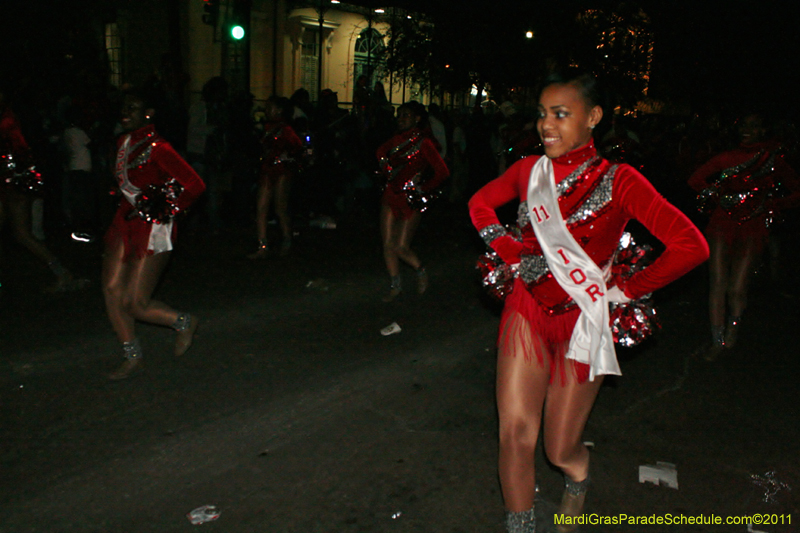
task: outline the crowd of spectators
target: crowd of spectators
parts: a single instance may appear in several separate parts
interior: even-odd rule
[[[113,210],[113,165],[121,91],[89,75],[80,82],[63,87],[32,88],[23,81],[10,93],[10,101],[47,183],[43,210],[41,202],[34,203],[34,233],[42,240],[45,227],[90,242],[100,235]],[[348,101],[329,88],[312,97],[306,88],[299,88],[289,98],[294,108],[291,124],[304,144],[304,158],[291,192],[290,210],[298,228],[306,224],[326,226],[338,218],[376,213],[382,184],[374,151],[396,131],[395,109],[400,102],[389,102],[380,81],[370,88],[363,82]],[[167,76],[154,75],[145,83],[161,94],[161,108],[155,120],[159,131],[188,160],[209,186],[190,218],[189,226],[217,231],[226,225],[252,226],[255,214],[255,194],[264,121],[264,104],[248,92],[232,93],[222,76],[207,80],[197,103],[186,107]],[[605,157],[623,159],[641,169],[661,193],[687,213],[693,213],[693,196],[685,182],[697,166],[735,143],[733,114],[717,112],[679,116],[654,114],[634,116],[615,115],[601,122],[594,139]],[[445,198],[452,203],[464,205],[471,194],[518,159],[542,151],[535,130],[536,110],[511,96],[496,106],[491,99],[467,108],[450,108],[431,103],[428,107],[432,132],[452,175],[446,185]],[[782,141],[788,162],[797,163],[797,131],[791,122],[783,122],[772,131]]]

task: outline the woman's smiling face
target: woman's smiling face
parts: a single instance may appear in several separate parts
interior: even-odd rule
[[[593,127],[602,119],[602,109],[598,106],[591,107],[581,93],[579,88],[572,84],[553,84],[545,88],[541,94],[538,107],[539,115],[537,123],[537,129],[543,144],[546,156],[553,159],[585,145],[591,140]]]
[[[152,110],[146,110],[144,102],[138,97],[131,95],[126,95],[122,103],[120,123],[124,131],[131,132],[143,127],[149,123],[149,117],[148,112],[152,112]]]

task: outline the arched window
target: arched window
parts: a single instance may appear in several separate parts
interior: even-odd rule
[[[382,80],[385,74],[386,52],[386,47],[384,43],[384,37],[380,32],[375,29],[370,27],[361,31],[355,42],[354,61],[354,87],[357,87],[357,81],[362,75],[367,77],[367,88],[371,89],[376,81]]]

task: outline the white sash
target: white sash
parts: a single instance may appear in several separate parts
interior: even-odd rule
[[[608,374],[621,375],[615,352],[612,333],[609,324],[609,311],[604,274],[571,235],[563,218],[558,204],[552,163],[548,157],[541,157],[533,167],[529,180],[527,200],[529,214],[536,237],[542,249],[549,268],[556,280],[581,309],[581,313],[574,328],[566,357],[590,365],[589,380],[594,380],[595,376]]]
[[[131,205],[136,206],[136,199],[142,190],[131,183],[128,177],[127,168],[130,152],[130,145],[131,135],[127,134],[117,154],[116,167],[116,172],[121,192]],[[147,250],[151,251],[155,254],[172,250],[173,246],[171,240],[173,221],[171,220],[165,223],[155,223],[151,224]]]

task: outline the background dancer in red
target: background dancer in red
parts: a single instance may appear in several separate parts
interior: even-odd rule
[[[259,245],[257,251],[247,256],[251,259],[258,259],[266,257],[269,251],[267,232],[268,216],[272,203],[282,232],[281,255],[288,255],[291,246],[292,230],[289,209],[289,197],[292,179],[298,168],[298,158],[303,147],[302,142],[289,124],[293,114],[293,107],[288,98],[273,97],[267,100],[266,110],[267,122],[264,127],[264,135],[262,139],[263,158],[257,195],[256,214],[256,222]]]
[[[5,218],[10,222],[15,240],[44,262],[57,278],[56,284],[48,290],[58,292],[79,289],[87,284],[88,280],[75,280],[72,275],[46,246],[34,237],[31,227],[31,200],[33,193],[21,177],[34,163],[31,151],[20,129],[20,125],[7,100],[6,92],[0,87],[0,229]]]
[[[717,155],[694,172],[688,184],[700,193],[698,200],[704,210],[713,210],[705,233],[711,248],[709,309],[711,328],[711,345],[704,350],[703,357],[710,361],[717,359],[725,348],[731,348],[735,345],[742,314],[746,308],[748,284],[769,236],[769,224],[779,216],[780,211],[797,205],[800,200],[800,182],[797,175],[785,161],[777,142],[766,139],[767,131],[764,117],[757,112],[744,116],[739,125],[740,144],[736,149]]]
[[[409,101],[398,107],[398,133],[376,150],[381,170],[387,180],[381,201],[380,224],[385,264],[391,279],[390,290],[383,300],[389,303],[401,293],[400,259],[416,270],[418,294],[424,293],[428,284],[428,275],[418,256],[410,247],[421,218],[422,208],[410,204],[406,188],[413,187],[424,196],[434,192],[449,175],[449,170],[440,156],[427,124],[427,113],[422,105],[415,101]]]
[[[154,104],[144,95],[132,93],[125,96],[121,113],[121,124],[125,132],[119,139],[116,166],[116,177],[122,197],[117,211],[105,238],[106,249],[103,260],[102,279],[107,313],[118,339],[122,342],[125,362],[108,377],[113,380],[125,379],[142,370],[142,350],[135,334],[135,320],[174,328],[177,334],[174,352],[177,357],[189,350],[198,322],[197,318],[187,313],[178,312],[165,304],[150,298],[170,257],[177,229],[171,215],[188,208],[205,189],[205,185],[195,172],[156,131],[151,123],[155,114]],[[151,212],[152,217],[142,217],[140,209],[144,196],[158,197],[161,189],[171,183],[179,192],[165,215]]]
[[[468,203],[473,223],[489,246],[509,265],[519,265],[513,291],[506,299],[499,333],[496,390],[500,429],[499,472],[506,511],[506,527],[509,532],[535,532],[534,500],[535,494],[534,454],[542,424],[545,453],[551,462],[563,471],[566,485],[559,513],[575,517],[581,513],[589,481],[589,452],[582,442],[582,433],[605,373],[619,373],[606,321],[591,332],[592,346],[604,346],[615,372],[596,367],[600,350],[589,352],[589,365],[565,356],[573,354],[571,340],[576,325],[583,323],[581,290],[556,281],[562,267],[545,254],[552,250],[553,241],[537,237],[542,221],[561,213],[560,229],[566,230],[585,263],[600,272],[611,260],[627,222],[635,218],[667,247],[655,262],[623,282],[611,279],[586,289],[594,303],[624,302],[644,296],[688,272],[708,257],[708,248],[701,234],[683,214],[660,196],[643,176],[627,164],[614,165],[598,156],[591,133],[604,115],[592,76],[572,72],[548,77],[540,95],[537,127],[547,159],[531,156],[512,165],[504,174],[479,190]],[[521,200],[518,221],[523,237],[522,243],[511,236],[499,222],[495,209],[515,200]],[[536,192],[543,175],[534,174],[535,166],[545,169],[555,188],[549,200]],[[568,274],[577,285],[584,280],[575,269]],[[569,531],[578,526],[560,525],[559,531]],[[546,201],[556,209],[541,210]],[[563,250],[558,248],[554,257],[560,257]]]

